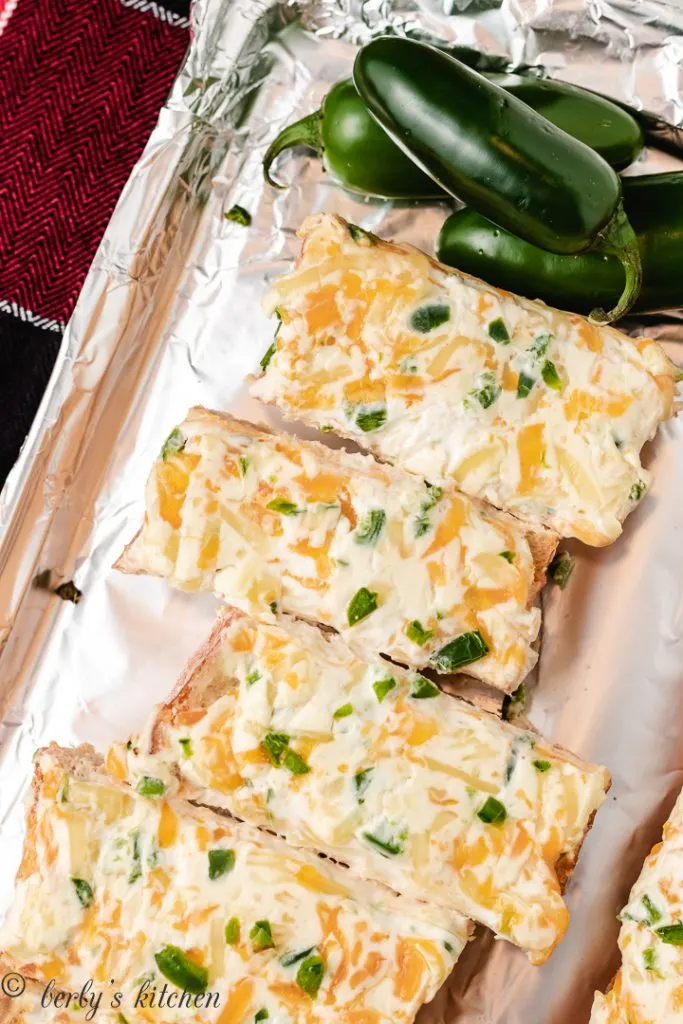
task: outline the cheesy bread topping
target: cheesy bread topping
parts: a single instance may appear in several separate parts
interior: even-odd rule
[[[408,1024],[448,976],[469,935],[467,922],[455,914],[408,900],[356,879],[347,870],[286,846],[281,840],[167,796],[159,779],[141,779],[135,792],[98,769],[74,771],[67,762],[91,757],[91,747],[69,752],[54,747],[39,753],[23,861],[18,876],[15,901],[0,939],[3,960],[27,977],[78,992],[88,978],[104,996],[96,1018],[110,1024],[196,1024],[248,1024],[266,1019],[273,1024]],[[71,1014],[43,1016],[53,1021],[83,1021],[77,1006]],[[202,997],[179,1007],[175,998],[183,992]],[[122,995],[118,1008],[110,1008],[116,991]]]
[[[619,945],[622,956],[622,965],[607,995],[596,993],[590,1023],[595,1024],[673,1024],[683,1019],[683,793],[664,828],[662,842],[654,847],[630,893],[629,902],[620,915],[621,925]]]
[[[578,760],[538,738],[441,691],[426,677],[394,667],[379,657],[361,663],[339,637],[285,618],[277,625],[261,622],[231,610],[219,623],[205,648],[194,658],[174,697],[155,716],[127,766],[135,778],[152,773],[193,800],[224,808],[250,823],[278,831],[290,843],[325,853],[350,866],[358,875],[386,883],[397,891],[460,911],[525,949],[536,964],[547,958],[569,923],[558,873],[565,879],[610,781],[607,770]],[[112,751],[114,769],[123,758]]]
[[[275,341],[262,363],[265,372],[251,387],[254,397],[277,404],[286,414],[323,429],[333,428],[368,449],[439,486],[452,485],[530,520],[593,545],[607,545],[620,534],[622,520],[639,503],[651,480],[640,462],[640,449],[673,410],[674,368],[660,347],[650,339],[632,339],[609,327],[598,327],[583,318],[495,289],[479,280],[441,266],[412,246],[385,243],[335,216],[321,214],[306,219],[299,233],[305,245],[295,271],[277,281],[265,305],[280,321]]]
[[[272,435],[244,422],[196,408],[167,441],[147,483],[145,525],[118,565],[125,570],[155,573],[186,590],[211,590],[247,612],[283,611],[336,628],[357,649],[384,653],[411,667],[432,666],[443,673],[461,669],[505,691],[514,690],[538,658],[531,646],[539,631],[540,611],[532,605],[538,570],[527,534],[516,520],[457,493],[427,486],[409,474],[377,463],[369,456],[352,455],[287,435]]]

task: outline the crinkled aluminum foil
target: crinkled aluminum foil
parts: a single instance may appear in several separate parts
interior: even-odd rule
[[[332,210],[369,229],[431,249],[446,208],[358,201],[326,181],[318,161],[287,155],[278,171],[294,185],[278,194],[263,185],[259,166],[265,145],[283,124],[315,108],[330,85],[350,70],[356,44],[384,30],[472,45],[527,62],[540,61],[560,77],[601,90],[678,122],[683,119],[683,9],[679,1],[633,0],[327,0],[196,0],[192,47],[159,122],[116,208],[64,338],[55,373],[19,462],[0,499],[0,628],[2,632],[0,756],[0,908],[8,906],[23,832],[23,804],[34,748],[53,739],[65,744],[89,740],[99,748],[141,726],[153,703],[165,697],[186,659],[210,629],[216,602],[209,597],[175,593],[159,580],[119,576],[109,568],[141,518],[145,477],[164,436],[194,402],[273,422],[275,417],[245,397],[243,382],[271,341],[273,331],[259,307],[268,282],[287,268],[297,249],[295,230],[306,213]],[[615,545],[599,552],[577,547],[577,568],[567,590],[547,589],[540,673],[529,717],[549,738],[610,767],[615,780],[567,892],[572,921],[568,936],[547,965],[533,969],[522,953],[484,933],[469,947],[446,987],[420,1015],[421,1024],[577,1024],[588,1019],[593,989],[606,984],[617,966],[617,913],[683,781],[683,422],[666,423],[648,455],[656,485]],[[681,322],[672,317],[649,326],[683,362]],[[84,594],[78,605],[61,602],[44,584],[49,569],[53,584],[73,577]],[[254,224],[248,230],[224,218],[233,202],[251,210]],[[668,166],[666,157],[637,169]]]

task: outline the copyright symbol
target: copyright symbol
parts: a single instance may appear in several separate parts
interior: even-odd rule
[[[12,999],[18,998],[24,993],[26,986],[26,982],[24,978],[21,974],[15,972],[11,972],[4,975],[0,981],[0,989],[4,995]]]

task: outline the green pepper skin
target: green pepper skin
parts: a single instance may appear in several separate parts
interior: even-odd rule
[[[370,116],[351,79],[346,79],[337,83],[326,96],[321,109],[285,128],[272,143],[264,158],[264,174],[271,185],[281,187],[270,175],[270,167],[279,153],[292,146],[303,145],[316,151],[323,159],[325,167],[338,184],[352,192],[380,198],[427,199],[444,198],[444,192],[434,180],[424,173],[395,144],[383,130]]]
[[[512,74],[504,75],[488,75],[489,80],[521,100],[559,128],[591,148],[616,170],[622,170],[635,161],[643,149],[644,139],[641,127],[629,113],[607,99],[567,83]]]
[[[606,96],[598,91],[576,87],[582,99],[588,94],[616,106],[630,117],[639,126],[645,143],[649,146],[679,157],[683,155],[683,129],[668,122],[662,117],[647,110],[639,110],[626,103],[615,98]],[[554,84],[557,80],[548,77],[548,70],[541,64],[516,64],[507,58],[482,52],[471,47],[455,45],[438,47],[463,63],[488,77],[492,77],[496,74],[518,76]],[[563,125],[564,130],[569,130]]]
[[[326,169],[341,186],[352,192],[377,198],[442,199],[445,193],[434,180],[420,170],[395,144],[371,116],[350,78],[337,83],[325,97],[321,110],[305,117],[284,129],[270,146],[264,159],[266,178],[277,187],[270,175],[270,168],[277,155],[291,146],[302,145],[313,149],[323,160]],[[642,131],[634,119],[609,100],[564,83],[513,74],[492,74],[487,76],[565,131],[587,144],[618,170],[636,159],[643,146]],[[483,56],[466,48],[453,48],[469,62]],[[494,66],[506,65],[505,58],[490,58]]]
[[[540,248],[566,255],[593,249],[616,254],[625,270],[624,287],[616,305],[606,313],[601,307],[590,311],[593,322],[606,324],[628,312],[637,297],[643,279],[637,241],[622,207],[620,178],[600,156],[486,78],[437,49],[397,37],[379,37],[360,49],[354,65],[354,83],[371,114],[400,147],[447,191],[499,225]]]
[[[646,145],[679,157],[683,155],[683,130],[650,111],[637,109],[618,99],[606,96],[598,91],[576,87],[582,99],[588,94],[616,106],[638,124]],[[468,66],[490,77],[496,74],[502,74],[532,78],[537,81],[545,81],[551,84],[558,81],[548,77],[548,70],[541,64],[517,64],[505,57],[488,54],[467,46],[444,46],[438,47]]]
[[[355,61],[354,82],[370,113],[405,152],[449,193],[465,202],[480,213],[523,238],[550,251],[567,254],[589,250],[609,224],[618,205],[621,192],[617,175],[602,159],[525,105],[458,61],[436,49],[398,37],[379,37],[362,48]]]
[[[440,261],[481,278],[493,285],[534,299],[539,298],[555,307],[584,314],[597,305],[608,307],[617,300],[623,285],[623,269],[615,256],[590,252],[569,257],[551,254],[499,228],[490,221],[466,208],[450,216],[443,225],[437,243],[437,256]],[[683,171],[623,179],[624,206],[637,237],[643,270],[643,286],[633,312],[654,312],[683,306]]]

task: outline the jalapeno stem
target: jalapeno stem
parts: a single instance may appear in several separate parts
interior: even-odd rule
[[[617,257],[622,264],[625,274],[624,288],[617,304],[609,312],[597,307],[590,313],[589,318],[592,322],[601,325],[609,324],[623,316],[631,309],[638,297],[642,283],[642,270],[637,238],[620,201],[616,211],[601,236],[598,244],[592,248],[596,251],[608,253]]]
[[[322,156],[323,146],[321,131],[322,111],[318,110],[285,127],[270,145],[264,157],[263,164],[264,177],[268,184],[277,189],[284,189],[288,186],[278,183],[270,174],[270,167],[279,154],[286,149],[298,146],[303,146],[314,150],[318,156]]]

